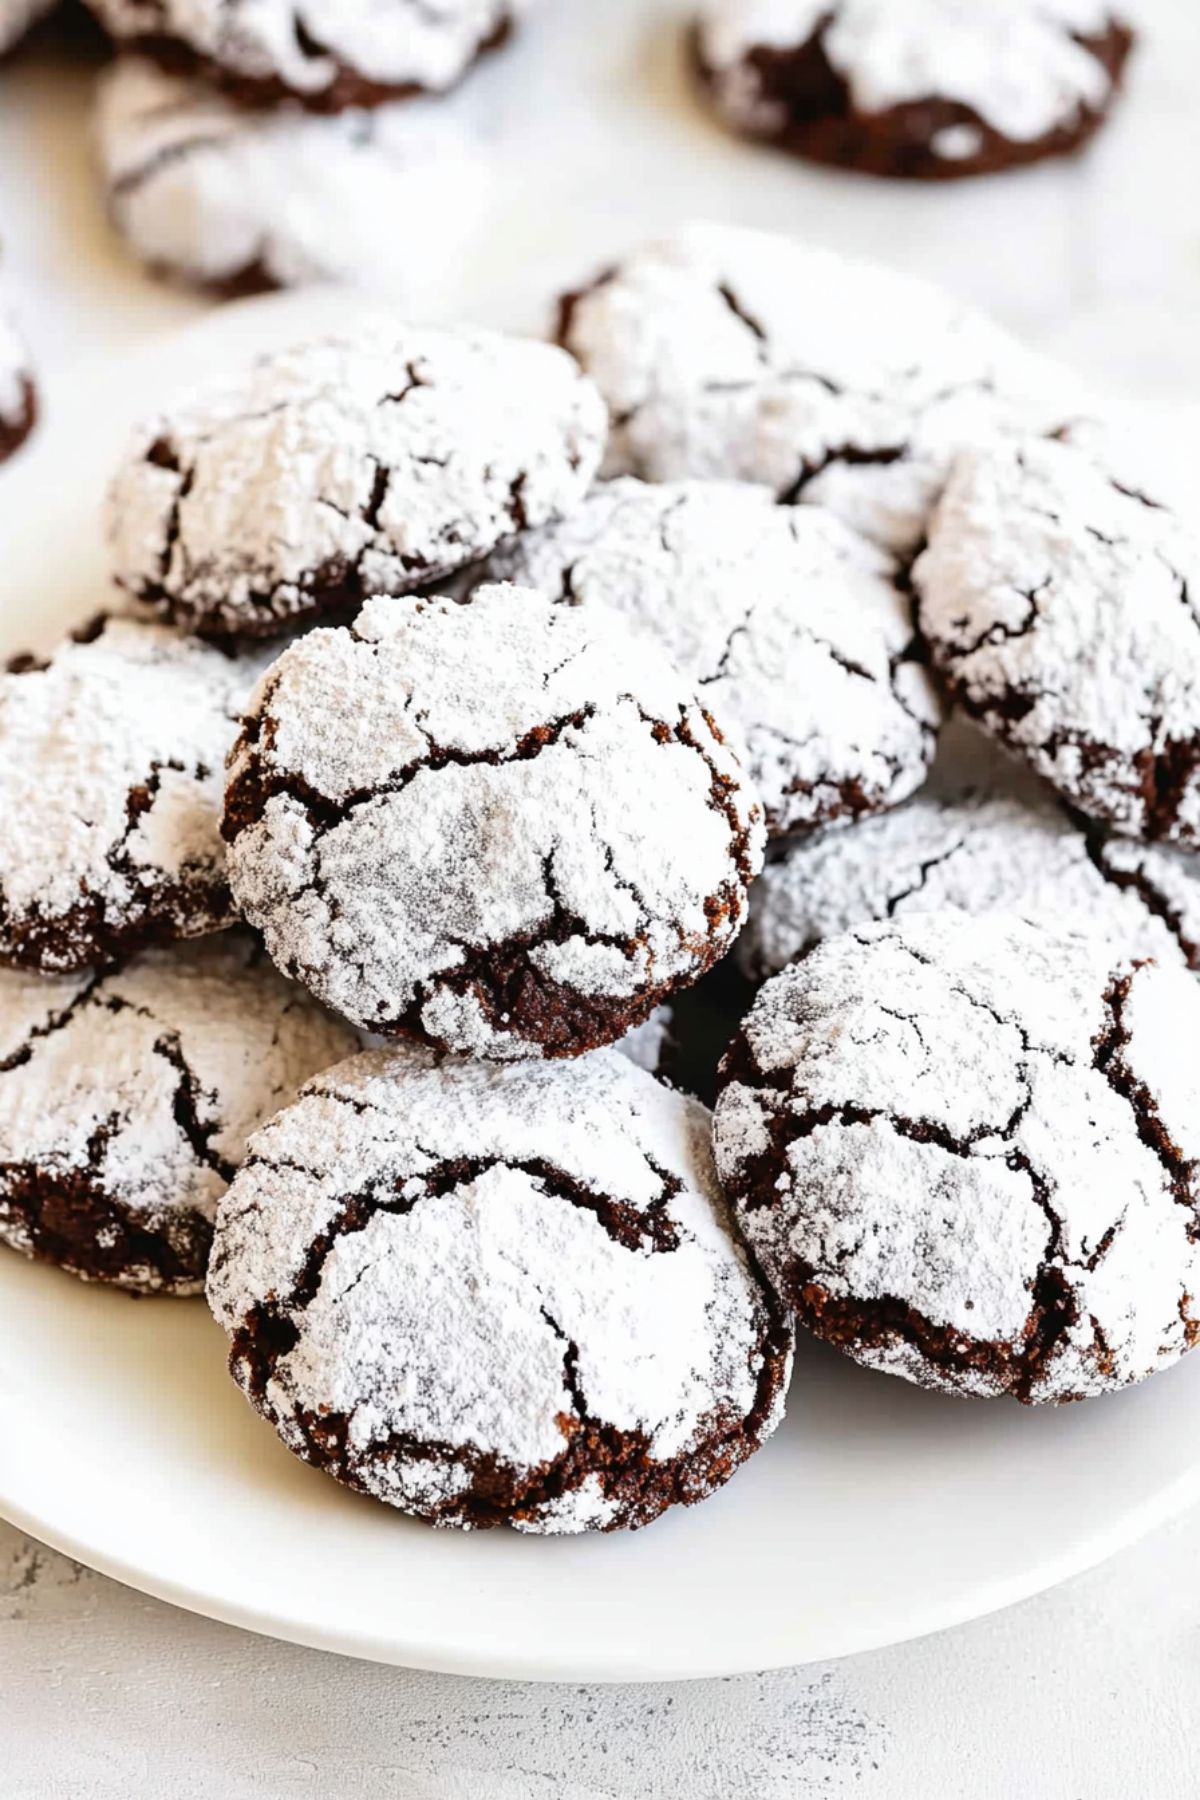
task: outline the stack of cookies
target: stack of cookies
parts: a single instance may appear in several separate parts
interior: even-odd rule
[[[1080,417],[1073,382],[931,288],[753,233],[698,226],[641,250],[560,306],[560,346],[372,320],[341,336],[281,350],[144,424],[114,474],[107,505],[114,576],[128,610],[8,674],[0,694],[5,839],[0,858],[0,1230],[13,1247],[133,1291],[208,1292],[239,1386],[294,1452],[339,1480],[436,1524],[563,1532],[634,1527],[711,1494],[769,1437],[782,1415],[796,1320],[870,1366],[958,1393],[1063,1401],[1126,1385],[1179,1358],[1198,1332],[1200,1012],[1185,914],[1200,781],[1200,558],[1180,524]],[[726,1023],[715,1113],[664,1078],[661,1053],[733,944],[757,998]]]

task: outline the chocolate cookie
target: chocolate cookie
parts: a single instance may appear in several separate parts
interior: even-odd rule
[[[720,112],[736,129],[809,159],[883,176],[934,180],[990,173],[1079,150],[1100,127],[1114,101],[1134,33],[1104,0],[875,0],[704,0],[696,36],[700,72]]]
[[[623,614],[636,632],[657,640],[698,689],[706,706],[740,726],[748,747],[748,771],[762,798],[769,832],[776,834],[855,819],[898,803],[922,783],[935,746],[941,708],[915,647],[911,600],[899,587],[893,559],[820,509],[777,506],[768,490],[735,483],[697,482],[652,486],[627,478],[602,485],[565,521],[502,546],[488,564],[490,574],[585,603],[604,602]]]
[[[694,223],[631,253],[619,265],[561,303],[559,337],[601,389],[613,421],[605,473],[639,475],[650,481],[721,477],[764,483],[782,500],[823,504],[865,535],[904,555],[916,550],[956,449],[1014,430],[1055,430],[1084,407],[1075,377],[1019,346],[991,322],[934,287],[900,273],[761,232]]]
[[[32,430],[37,417],[37,393],[27,351],[23,341],[4,312],[0,310],[0,464],[22,446]]]
[[[722,1485],[778,1425],[790,1364],[790,1332],[734,1239],[712,1169],[707,1111],[608,1051],[570,1065],[489,1066],[411,1049],[361,1055],[309,1083],[296,1103],[259,1132],[220,1212],[209,1277],[209,1303],[231,1338],[231,1373],[293,1452],[350,1486],[438,1525],[561,1533],[641,1527],[675,1504],[696,1504]]]
[[[139,1292],[186,1294],[202,1291],[217,1202],[242,1158],[247,1134],[293,1097],[301,1082],[355,1048],[355,1036],[277,975],[248,933],[227,933],[206,943],[152,951],[113,972],[51,978],[10,970],[0,971],[0,1242],[84,1278]]]
[[[909,803],[848,833],[822,832],[782,845],[751,889],[749,920],[737,943],[737,960],[750,979],[762,982],[819,942],[863,923],[952,907],[971,913],[1011,911],[1096,932],[1125,954],[1200,969],[1200,858],[1175,849],[1131,843],[1083,823],[1047,788],[1016,764],[998,762],[991,780],[959,779],[935,766],[932,782]]]
[[[208,389],[175,412],[151,420],[137,433],[109,491],[108,522],[114,572],[119,585],[187,629],[209,636],[270,635],[293,621],[379,593],[402,594],[436,581],[486,553],[514,530],[547,523],[583,498],[602,456],[605,426],[600,399],[561,350],[482,331],[438,331],[397,326],[381,319],[349,334],[308,343],[260,359],[241,382]]]
[[[414,1033],[452,1049],[490,1057],[572,1056],[617,1039],[724,953],[743,921],[747,886],[762,860],[761,810],[719,728],[678,674],[649,643],[630,658],[624,621],[600,607],[576,607],[517,587],[483,586],[465,604],[446,599],[368,602],[352,629],[318,630],[284,652],[261,685],[230,763],[224,825],[233,893],[280,967],[350,1019],[384,1035]]]
[[[963,707],[1054,785],[1081,812],[1138,838],[1200,847],[1200,543],[1178,517],[1068,443],[1031,440],[961,457],[930,526],[929,547],[914,568],[921,624],[937,661]]]
[[[421,265],[442,264],[469,232],[484,174],[464,132],[444,120],[444,102],[406,103],[323,118],[289,108],[247,109],[202,82],[169,74],[147,58],[120,56],[100,78],[94,136],[109,215],[137,257],[153,271],[226,296],[320,280],[387,282],[389,292],[402,293],[413,266],[412,241],[421,243]],[[404,234],[380,230],[381,221],[403,218]]]
[[[974,918],[951,911],[861,928],[823,945],[764,986],[724,1064],[714,1127],[718,1169],[762,1270],[807,1327],[863,1363],[947,1392],[1061,1403],[1139,1382],[1194,1347],[1200,1327],[1200,987],[1188,972],[1134,961],[1090,936],[1056,933],[1006,914]]]
[[[59,646],[48,663],[20,657],[0,679],[0,963],[66,972],[129,953],[156,939],[202,935],[232,922],[220,829],[223,764],[261,661],[234,658],[149,623],[109,618]]]
[[[53,10],[58,0],[0,0],[0,58],[11,52],[33,27]]]
[[[449,90],[481,55],[503,43],[529,0],[381,0],[256,0],[252,7],[223,0],[86,0],[89,7],[118,44],[153,56],[172,72],[209,77],[246,105],[273,105],[286,99],[322,113]]]

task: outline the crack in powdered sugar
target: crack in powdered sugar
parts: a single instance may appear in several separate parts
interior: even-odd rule
[[[1065,1400],[1102,1392],[1141,1379],[1191,1348],[1200,1228],[1200,1089],[1193,1059],[1178,1048],[1200,1024],[1200,993],[1184,971],[1133,962],[1084,934],[1061,935],[1012,916],[939,913],[869,926],[830,940],[765,986],[725,1063],[715,1125],[718,1166],[761,1265],[807,1323],[859,1359],[926,1385],[979,1394],[1010,1392],[1024,1400]]]
[[[608,604],[641,632],[658,641],[718,715],[739,725],[748,745],[748,770],[763,799],[769,830],[778,833],[858,817],[897,803],[922,782],[934,748],[940,709],[928,677],[915,659],[912,602],[898,587],[893,560],[820,509],[775,506],[768,490],[718,481],[649,486],[625,478],[601,485],[569,519],[501,547],[486,564],[489,578],[515,581],[577,602]]]
[[[907,556],[920,547],[927,518],[957,449],[1009,432],[1053,430],[1081,409],[1078,383],[1065,370],[1027,351],[986,319],[937,289],[904,275],[756,231],[694,223],[633,252],[597,283],[563,300],[559,337],[604,393],[612,423],[606,474],[635,474],[655,482],[697,477],[760,482],[783,498],[824,505],[871,539]]]
[[[63,1263],[77,1273],[141,1290],[199,1291],[217,1204],[241,1160],[247,1134],[294,1095],[301,1082],[354,1048],[357,1036],[276,975],[248,934],[236,932],[199,944],[150,952],[113,972],[59,979],[0,970],[0,1238],[20,1250]]]
[[[602,455],[605,427],[601,400],[565,354],[551,346],[475,331],[433,331],[373,320],[349,338],[328,337],[261,358],[242,380],[204,391],[174,413],[148,421],[136,436],[109,491],[108,522],[114,572],[121,586],[186,626],[214,636],[277,633],[289,619],[358,602],[369,594],[408,594],[485,554],[512,531],[547,523],[582,499]]]
[[[1088,815],[1134,837],[1200,847],[1200,543],[1175,514],[1114,479],[1095,451],[1060,442],[1031,441],[962,456],[931,525],[929,547],[914,567],[920,621],[937,661],[964,707]]]
[[[614,615],[513,587],[484,586],[464,605],[445,599],[368,603],[352,630],[316,632],[288,650],[261,684],[229,768],[225,826],[236,898],[280,966],[346,1015],[371,1030],[415,1033],[489,1057],[572,1054],[620,1036],[723,953],[744,917],[746,887],[761,862],[761,813],[721,735],[672,668],[646,645],[630,670],[624,627]]]
[[[712,1170],[707,1111],[609,1052],[558,1065],[457,1063],[414,1048],[359,1057],[324,1076],[253,1139],[250,1156],[222,1206],[208,1284],[211,1306],[231,1337],[233,1373],[293,1450],[350,1484],[440,1524],[485,1525],[507,1520],[527,1530],[562,1532],[646,1524],[668,1504],[701,1500],[772,1432],[781,1415],[791,1340],[732,1236]]]

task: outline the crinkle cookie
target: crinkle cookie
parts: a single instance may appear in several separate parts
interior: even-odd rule
[[[558,524],[503,545],[488,564],[490,574],[586,603],[602,602],[622,613],[634,629],[657,640],[717,714],[739,725],[747,741],[749,775],[759,791],[772,835],[859,818],[900,802],[923,781],[936,741],[941,708],[915,646],[911,599],[899,589],[894,561],[822,509],[777,506],[768,490],[743,484],[707,482],[649,485],[627,478],[598,486],[580,510]]]
[[[471,154],[467,135],[444,121],[439,103],[405,103],[323,119],[291,108],[249,110],[200,81],[169,74],[147,58],[120,56],[100,78],[95,125],[98,158],[110,216],[130,248],[153,271],[226,296],[320,280],[388,281],[402,291],[416,241],[424,264],[442,262],[461,243],[476,209],[474,198],[485,181],[481,161]]]
[[[58,0],[0,0],[0,58],[12,50],[38,22],[53,10]]]
[[[916,550],[956,450],[1009,430],[1055,430],[1083,407],[1075,380],[1058,366],[1023,349],[991,322],[938,289],[894,271],[768,234],[722,225],[692,224],[640,249],[561,305],[559,337],[601,389],[612,419],[606,474],[635,474],[654,482],[696,477],[763,482],[781,499],[822,504],[869,537],[902,554]]]
[[[0,309],[0,464],[19,449],[32,430],[37,417],[37,392],[27,350],[23,341],[7,316]]]
[[[602,457],[605,428],[602,403],[569,359],[554,347],[486,332],[413,329],[378,319],[348,335],[310,342],[261,358],[242,380],[207,389],[172,413],[151,419],[137,433],[109,490],[108,522],[113,568],[119,585],[187,629],[209,636],[268,635],[299,619],[380,593],[402,594],[436,581],[486,553],[513,531],[547,523],[582,500]]]
[[[288,99],[320,113],[369,106],[426,92],[440,93],[454,86],[479,56],[504,42],[528,0],[293,0],[108,0],[87,0],[87,4],[119,45],[152,55],[171,71],[207,76],[244,103],[269,106]]]
[[[209,1303],[231,1338],[231,1373],[292,1451],[340,1481],[437,1525],[564,1533],[645,1526],[672,1505],[698,1503],[723,1484],[780,1422],[790,1362],[790,1331],[736,1242],[712,1171],[708,1112],[609,1051],[569,1064],[496,1067],[407,1049],[361,1055],[309,1083],[296,1103],[259,1132],[221,1208],[209,1276]]]
[[[581,608],[517,587],[483,586],[465,603],[441,599],[369,602],[352,629],[316,631],[288,649],[262,681],[230,763],[224,826],[233,892],[281,968],[347,1017],[385,1036],[413,1033],[453,1050],[496,1058],[575,1055],[619,1038],[723,955],[743,921],[747,885],[762,861],[761,810],[719,728],[670,664],[649,644],[630,658],[624,622],[601,607]]]
[[[61,644],[47,663],[18,657],[0,681],[0,962],[49,971],[68,971],[132,952],[155,940],[197,936],[229,925],[232,915],[220,829],[223,764],[262,660],[233,658],[151,623],[108,617]]]
[[[1060,1402],[1096,1395],[1143,1379],[1192,1348],[1200,1331],[1200,987],[1188,972],[1135,961],[1093,937],[1054,932],[1011,916],[938,913],[864,927],[824,944],[764,986],[724,1064],[714,1129],[718,1170],[763,1272],[805,1325],[861,1362],[925,1386],[963,1394]]]
[[[934,655],[962,706],[1088,816],[1138,838],[1200,847],[1200,541],[1171,513],[1066,443],[1029,440],[961,457],[930,527],[929,547],[914,567],[920,622]]]
[[[750,918],[737,943],[737,961],[751,980],[765,980],[819,942],[867,922],[953,907],[973,914],[1009,910],[1097,933],[1125,954],[1200,969],[1200,857],[1171,848],[1136,844],[1094,827],[1086,830],[1054,794],[1017,765],[999,767],[991,781],[935,779],[904,807],[865,822],[854,833],[822,832],[780,847],[750,891]]]
[[[139,1292],[194,1293],[202,1290],[217,1203],[241,1159],[248,1133],[294,1096],[302,1081],[357,1048],[354,1034],[277,975],[248,933],[229,933],[206,943],[151,951],[114,972],[50,978],[12,970],[0,971],[0,1241],[29,1256],[52,1262],[83,1278]]]
[[[1075,151],[1088,141],[1108,115],[1134,40],[1133,32],[1105,0],[703,0],[696,41],[700,70],[718,108],[734,128],[808,158],[882,176],[936,179],[988,173]]]

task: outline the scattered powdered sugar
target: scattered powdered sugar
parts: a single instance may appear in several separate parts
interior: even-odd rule
[[[261,659],[231,657],[151,623],[109,617],[94,635],[62,642],[48,664],[0,675],[0,818],[0,958],[49,969],[75,968],[158,935],[192,936],[224,926],[231,918],[219,828],[224,758],[235,737],[241,708],[262,666]]]
[[[0,0],[0,55],[5,54],[15,46],[38,21],[52,10],[57,0]]]
[[[356,1048],[355,1035],[276,974],[247,933],[234,932],[200,944],[149,952],[114,973],[54,978],[0,970],[0,1238],[26,1253],[47,1250],[39,1240],[44,1203],[79,1180],[140,1234],[151,1234],[159,1256],[104,1275],[106,1244],[96,1244],[98,1268],[89,1271],[86,1248],[76,1239],[77,1273],[96,1273],[132,1288],[200,1292],[211,1220],[252,1129],[294,1096],[302,1081]]]
[[[284,286],[325,279],[387,284],[398,295],[413,285],[415,244],[420,266],[443,265],[466,240],[489,191],[485,164],[461,124],[446,118],[446,103],[412,101],[324,117],[289,108],[246,109],[202,81],[172,75],[145,57],[121,55],[99,79],[95,125],[97,150],[111,218],[138,255],[155,270],[210,287]]]
[[[1007,910],[1095,933],[1123,954],[1200,967],[1200,859],[1175,850],[1150,849],[1079,827],[1056,796],[1018,765],[1002,763],[989,780],[937,778],[908,804],[847,833],[823,832],[787,845],[764,869],[751,891],[750,919],[737,944],[737,959],[750,979],[765,980],[818,942],[866,922],[953,907],[974,914]]]
[[[1195,1341],[1200,1135],[1200,989],[1187,972],[1134,962],[1083,933],[1059,933],[1009,915],[938,913],[864,927],[822,945],[764,986],[725,1065],[715,1121],[717,1165],[763,1269],[812,1327],[860,1359],[926,1385],[979,1394],[1010,1392],[1025,1400],[1063,1400],[1123,1386],[1178,1358]]]
[[[191,627],[214,634],[277,631],[282,622],[374,593],[408,593],[484,555],[511,531],[551,521],[584,497],[602,454],[606,422],[599,397],[567,356],[552,346],[475,330],[445,331],[407,327],[382,318],[364,320],[352,335],[310,342],[263,357],[241,379],[208,389],[170,414],[149,420],[135,436],[109,492],[108,523],[114,572],[121,586]]]
[[[1033,440],[962,456],[931,524],[929,547],[914,568],[921,626],[963,705],[1084,812],[1134,836],[1200,846],[1200,546],[1175,515],[1100,466],[1093,455],[1066,443]]]
[[[758,788],[772,834],[853,818],[896,804],[921,784],[935,745],[940,709],[927,673],[912,657],[914,631],[911,601],[899,591],[893,560],[821,508],[778,507],[768,489],[742,484],[701,481],[653,486],[625,478],[602,485],[566,520],[503,545],[488,563],[489,574],[589,604],[599,601],[622,613],[635,629],[659,641],[717,716],[738,723],[747,741],[749,774]]]
[[[28,353],[23,340],[7,314],[0,308],[0,460],[23,439],[30,421],[32,378]]]
[[[452,1048],[495,1057],[571,1054],[623,1035],[676,986],[693,980],[727,947],[744,917],[746,887],[762,860],[761,812],[734,757],[676,671],[650,644],[630,659],[625,624],[602,606],[583,608],[512,586],[483,586],[464,605],[445,598],[367,603],[352,629],[317,631],[289,648],[263,680],[230,765],[225,820],[231,884],[279,965],[348,1017],[376,1032],[416,1031]]]
[[[1013,142],[1029,142],[1074,124],[1082,113],[1102,110],[1112,94],[1112,76],[1083,39],[1103,37],[1115,22],[1109,0],[723,0],[704,0],[699,23],[701,55],[727,111],[759,130],[786,122],[776,117],[779,105],[762,95],[751,58],[756,50],[787,54],[817,39],[830,66],[846,83],[851,104],[860,113],[875,114],[908,104],[942,100],[965,106]],[[951,157],[974,153],[953,140],[945,147],[933,144]]]
[[[789,1344],[732,1234],[711,1166],[708,1112],[608,1051],[557,1065],[441,1061],[427,1050],[408,1048],[360,1055],[307,1086],[297,1103],[261,1130],[221,1209],[209,1278],[210,1305],[233,1340],[233,1372],[291,1448],[379,1498],[447,1525],[510,1521],[532,1531],[568,1532],[646,1523],[674,1499],[701,1499],[772,1431],[781,1416]]]
[[[1017,344],[997,327],[941,290],[894,271],[758,231],[692,223],[631,253],[613,271],[563,304],[562,340],[601,389],[612,418],[607,474],[634,473],[654,482],[696,477],[763,482],[782,498],[825,505],[873,540],[906,554],[920,546],[928,514],[957,450],[1015,430],[1052,430],[1083,408],[1075,377]]]
[[[479,53],[527,9],[530,0],[360,0],[242,0],[232,7],[227,0],[88,0],[101,21],[118,41],[180,44],[238,86],[265,85],[274,96],[277,88],[318,105],[338,101],[338,83],[347,79],[383,89],[443,91],[455,83]]]

